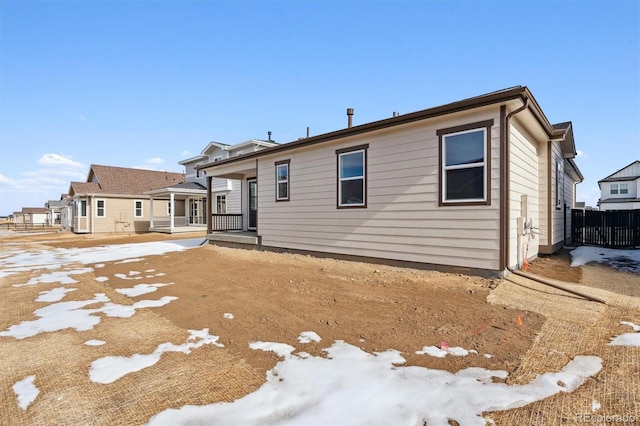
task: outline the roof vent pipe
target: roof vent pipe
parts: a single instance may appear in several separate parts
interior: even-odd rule
[[[272,141],[271,137],[272,133],[271,131],[268,131],[268,142],[272,142]]]
[[[310,134],[310,128],[311,127],[307,126],[306,131],[306,138],[309,138]]]
[[[352,126],[352,120],[354,113],[354,109],[352,108],[347,108],[348,126],[348,128],[351,128]]]

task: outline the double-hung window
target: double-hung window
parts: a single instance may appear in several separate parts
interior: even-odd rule
[[[337,208],[366,207],[367,203],[367,156],[368,144],[354,147],[336,150],[337,158],[338,178],[338,189]]]
[[[217,195],[216,198],[216,208],[217,214],[226,214],[226,195]]]
[[[611,184],[610,187],[610,193],[613,195],[617,195],[619,192],[619,188],[618,184]]]
[[[106,217],[105,200],[103,199],[97,199],[96,202],[96,217]]]
[[[493,120],[481,122],[450,128],[438,130],[439,144],[440,183],[439,188],[439,205],[482,204],[490,204],[490,143],[491,137],[490,132]]]
[[[143,201],[141,200],[135,200],[134,203],[134,217],[138,218],[143,217]]]
[[[276,201],[289,201],[289,174],[290,160],[286,160],[282,161],[275,162],[276,172]]]
[[[626,183],[620,183],[619,186],[619,192],[621,195],[628,194],[628,184]]]

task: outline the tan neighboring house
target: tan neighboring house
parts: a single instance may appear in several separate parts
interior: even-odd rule
[[[233,234],[216,225],[216,213],[208,223],[209,242],[220,244],[232,243],[253,247],[380,261],[407,262],[414,265],[436,265],[455,270],[471,270],[475,273],[505,274],[541,253],[553,253],[565,244],[565,226],[575,201],[575,186],[583,178],[574,160],[576,152],[571,123],[551,124],[528,88],[519,86],[415,112],[352,127],[353,110],[349,109],[347,127],[336,131],[201,165],[196,169],[206,173],[207,179],[234,179],[241,182],[241,215],[243,234]]]
[[[20,212],[14,212],[14,223],[28,227],[29,226],[40,225],[42,226],[50,224],[48,216],[49,209],[45,207],[23,207]]]
[[[72,231],[76,233],[116,233],[121,232],[140,233],[149,231],[151,212],[149,197],[144,192],[173,185],[184,181],[184,174],[168,172],[98,165],[91,165],[86,182],[70,182],[69,196],[72,200]],[[167,202],[160,202],[153,208],[161,208],[168,209]]]
[[[240,181],[232,179],[210,179],[210,189],[212,204],[210,210],[207,210],[207,180],[204,173],[196,168],[203,164],[224,160],[278,145],[272,140],[264,140],[252,139],[247,141],[233,145],[213,141],[208,144],[199,155],[179,162],[185,169],[185,181],[174,185],[146,192],[150,198],[153,214],[150,221],[150,231],[170,233],[193,231],[199,227],[204,230],[207,223],[207,211],[212,211],[220,221],[224,222],[230,230],[233,226],[233,221],[236,220],[236,228],[242,229],[236,219],[241,211],[241,186]],[[162,202],[169,206],[168,210],[156,207],[157,202]]]

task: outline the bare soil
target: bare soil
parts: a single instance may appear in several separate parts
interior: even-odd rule
[[[401,351],[408,364],[455,371],[470,365],[514,371],[544,321],[541,315],[489,304],[485,300],[490,290],[499,281],[476,277],[298,255],[222,248],[206,244],[201,247],[162,256],[150,256],[138,263],[108,264],[94,273],[109,277],[108,285],[114,288],[132,287],[132,281],[114,278],[115,274],[127,274],[133,270],[155,270],[166,273],[161,282],[175,284],[157,289],[153,297],[178,296],[177,300],[154,310],[183,329],[209,328],[230,351],[261,371],[271,369],[279,359],[271,353],[249,349],[248,344],[254,340],[286,343],[317,356],[335,340],[343,340],[372,353],[392,348]],[[46,243],[58,247],[77,247],[202,236],[201,234],[170,236],[155,234],[127,235],[108,235]],[[437,358],[414,353],[424,347],[441,343],[479,352],[470,356]],[[323,341],[302,346],[295,340],[303,331],[315,331]],[[234,319],[224,318],[225,313],[233,313]],[[523,326],[515,324],[519,315]],[[150,298],[146,295],[135,299]]]

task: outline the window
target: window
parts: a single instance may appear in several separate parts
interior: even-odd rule
[[[217,195],[216,198],[216,210],[218,214],[226,214],[226,195]]]
[[[194,167],[196,170],[196,178],[200,178],[201,176],[201,171],[198,169],[196,168],[200,166],[200,164],[199,163],[194,166]]]
[[[97,199],[96,202],[96,217],[106,217],[105,206],[105,200],[101,199]]]
[[[220,155],[218,156],[217,156],[213,158],[213,162],[217,162],[222,160],[224,158]]]
[[[87,201],[85,200],[80,200],[79,203],[79,209],[80,211],[79,216],[82,217],[86,217],[87,215]]]
[[[366,189],[367,183],[366,179],[367,173],[367,156],[368,144],[344,149],[336,150],[338,174],[338,191],[337,208],[366,207],[367,195]]]
[[[562,207],[563,197],[563,189],[564,185],[563,172],[560,161],[556,159],[555,166],[555,186],[556,190],[555,192],[556,196],[555,201],[555,205],[556,209],[560,209]]]
[[[170,215],[171,215],[171,201],[168,201],[167,204],[167,214]]]
[[[143,217],[143,201],[141,200],[135,200],[134,203],[134,217]]]
[[[451,128],[438,130],[440,155],[439,157],[441,181],[439,187],[439,205],[480,204],[490,204],[490,181],[488,174],[490,167],[490,130],[494,120],[489,120],[484,122],[475,123]]]
[[[621,195],[626,194],[628,194],[628,184],[626,183],[623,183],[619,184],[619,192]]]
[[[616,195],[619,193],[618,184],[611,184],[610,189],[610,193]]]
[[[276,201],[289,201],[289,172],[290,160],[283,160],[275,163],[276,169]]]

